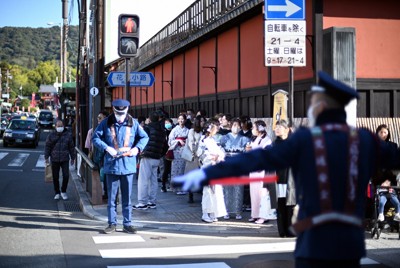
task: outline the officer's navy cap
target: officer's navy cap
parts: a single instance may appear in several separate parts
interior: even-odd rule
[[[340,81],[336,80],[326,73],[321,71],[318,74],[319,80],[319,84],[311,88],[311,93],[318,92],[322,92],[336,100],[345,107],[352,99],[359,99],[358,92],[344,83]]]
[[[130,107],[130,105],[129,101],[122,99],[117,99],[112,102],[112,106],[117,110],[125,110],[129,105]]]

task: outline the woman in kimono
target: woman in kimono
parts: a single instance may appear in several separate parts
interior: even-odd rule
[[[171,180],[177,176],[183,175],[185,170],[186,161],[181,158],[181,153],[183,149],[187,139],[189,131],[185,126],[186,118],[186,114],[180,114],[177,121],[178,124],[172,129],[168,137],[169,150],[173,150],[174,159],[172,160],[171,167]],[[177,190],[176,194],[186,194],[186,192],[178,191]]]
[[[267,216],[268,218],[267,212],[260,209],[263,195],[269,194],[266,188],[263,188],[263,182],[251,182],[250,185],[251,212],[251,218],[248,220],[257,224],[261,224],[268,221]],[[268,136],[266,130],[266,125],[264,121],[258,120],[253,124],[252,131],[253,136],[252,140],[245,150],[251,150],[259,148],[264,148],[272,144],[271,140]],[[265,176],[265,171],[259,171],[250,173],[250,178],[259,178]]]
[[[245,151],[246,145],[251,140],[247,137],[239,134],[241,130],[241,122],[239,118],[235,118],[230,121],[231,127],[231,132],[223,136],[220,141],[221,146],[225,149],[226,157],[229,157]],[[223,188],[224,194],[225,203],[227,210],[228,214],[224,216],[224,219],[230,219],[230,213],[236,215],[236,219],[238,220],[242,219],[241,213],[243,205],[244,189],[244,185],[236,185],[232,186],[226,186]]]
[[[190,129],[189,132],[187,140],[187,145],[193,156],[193,160],[191,161],[187,161],[186,159],[186,164],[184,173],[186,174],[188,172],[192,170],[200,168],[199,159],[197,156],[196,152],[199,145],[201,136],[202,136],[202,132],[204,125],[207,120],[206,118],[200,115],[198,115],[195,119],[193,124],[193,128]],[[192,192],[189,192],[189,198],[188,202],[193,203],[194,201]]]
[[[219,122],[214,119],[210,119],[204,126],[204,134],[200,140],[200,143],[197,151],[197,155],[199,158],[201,168],[204,168],[210,165],[214,165],[219,162],[224,160],[225,156],[225,153],[221,146],[216,142],[215,138],[214,138],[219,130]],[[218,217],[225,216],[227,213],[224,200],[223,189],[221,185],[215,185],[211,186],[203,186],[202,205],[202,221],[209,223],[218,221]]]

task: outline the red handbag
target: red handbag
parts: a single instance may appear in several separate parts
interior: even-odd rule
[[[168,150],[165,156],[165,159],[171,161],[174,159],[174,155],[173,150]]]

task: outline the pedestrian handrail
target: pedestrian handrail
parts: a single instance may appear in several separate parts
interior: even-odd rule
[[[92,205],[97,205],[102,204],[102,189],[100,179],[99,169],[97,165],[79,148],[75,147],[77,154],[77,173],[80,178],[83,185],[90,198]]]

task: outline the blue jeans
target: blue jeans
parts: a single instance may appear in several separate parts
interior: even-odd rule
[[[132,218],[132,207],[131,200],[132,186],[134,173],[126,175],[120,175],[106,174],[107,185],[108,195],[108,204],[107,208],[108,212],[108,224],[117,225],[117,215],[116,200],[118,192],[119,187],[121,187],[121,198],[123,221],[123,226],[130,226]]]
[[[384,212],[384,208],[387,201],[387,196],[385,192],[384,194],[380,194],[378,212],[380,213],[378,214],[382,214]],[[399,213],[400,209],[400,203],[398,199],[396,194],[395,193],[391,193],[390,196],[391,203],[395,206],[395,209],[396,213]]]

